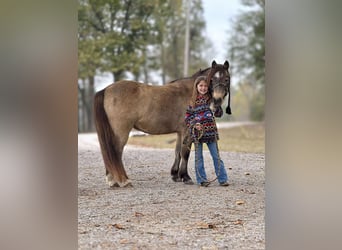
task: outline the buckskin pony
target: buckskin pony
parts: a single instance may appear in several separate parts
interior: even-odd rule
[[[192,92],[194,80],[199,76],[206,76],[209,83],[210,89],[213,99],[212,104],[214,108],[221,105],[223,100],[228,93],[229,95],[226,113],[230,114],[230,83],[229,64],[226,60],[224,64],[218,64],[213,60],[211,67],[197,72],[190,77],[183,78],[172,81],[162,86],[151,86],[146,84],[133,81],[123,80],[113,83],[95,94],[94,105],[95,123],[99,142],[106,171],[106,178],[110,187],[122,187],[131,185],[123,164],[122,157],[123,151],[128,139],[130,131],[134,128],[149,134],[157,135],[161,134],[176,133],[177,137],[174,162],[171,168],[171,176],[174,181],[182,181],[186,184],[193,184],[192,180],[188,173],[187,166],[191,145],[185,139],[188,135],[184,119],[185,112],[190,100]]]

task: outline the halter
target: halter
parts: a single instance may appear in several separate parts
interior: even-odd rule
[[[226,109],[226,113],[230,115],[231,114],[230,101],[230,81],[230,76],[228,71],[229,65],[228,61],[224,61],[226,62],[222,65],[218,65],[214,60],[212,63],[212,66],[208,75],[207,76],[207,82],[209,83],[211,91],[211,93],[213,89],[219,86],[223,86],[226,89],[227,93],[225,94],[229,94],[228,99],[228,104]],[[213,84],[213,79],[214,75],[218,72],[222,72],[222,71],[226,72],[227,76],[227,77],[223,83],[219,81],[218,82],[214,87]]]

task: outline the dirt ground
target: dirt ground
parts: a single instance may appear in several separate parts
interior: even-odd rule
[[[105,171],[96,134],[80,134],[78,138],[78,243],[79,249],[253,249],[265,249],[265,158],[264,154],[220,152],[220,156],[224,161],[229,178],[230,186],[221,188],[215,180],[209,187],[201,187],[197,185],[185,185],[181,183],[176,183],[171,180],[170,169],[174,159],[174,151],[169,149],[162,149],[140,148],[129,146],[125,148],[123,160],[127,174],[132,181],[133,187],[123,188],[109,188],[105,180]],[[214,169],[208,150],[204,154],[207,175],[209,179],[215,178]],[[194,153],[192,151],[189,162],[189,174],[195,182],[194,161]]]

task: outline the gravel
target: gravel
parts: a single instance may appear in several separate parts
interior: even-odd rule
[[[78,149],[78,243],[79,249],[249,249],[265,249],[265,154],[225,152],[219,152],[225,164],[229,178],[230,186],[221,188],[215,180],[209,187],[201,187],[197,185],[185,185],[181,183],[176,183],[171,180],[170,169],[174,159],[174,150],[168,149],[155,149],[126,146],[123,158],[127,174],[132,181],[133,187],[123,188],[110,188],[105,181],[105,171],[97,139],[96,134],[80,134]],[[214,168],[208,151],[204,151],[205,164],[208,178],[215,179]],[[194,160],[192,151],[189,162],[189,174],[195,182]]]

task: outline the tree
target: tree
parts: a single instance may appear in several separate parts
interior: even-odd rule
[[[241,2],[245,7],[245,11],[241,13],[237,17],[233,22],[233,35],[228,42],[229,52],[228,57],[231,58],[231,73],[237,75],[240,80],[240,86],[243,92],[247,84],[251,85],[254,88],[253,95],[250,95],[251,91],[248,92],[248,103],[250,103],[250,118],[254,120],[262,120],[264,117],[264,100],[265,70],[265,38],[265,0],[241,0]]]
[[[93,115],[93,100],[95,89],[95,75],[101,72],[112,72],[113,76],[116,81],[124,77],[125,72],[131,72],[138,80],[140,73],[140,65],[144,64],[146,59],[144,53],[152,25],[151,21],[149,18],[155,7],[154,0],[127,0],[123,1],[111,0],[79,0],[78,16],[79,26],[78,34],[79,44],[79,67],[78,71],[79,75],[80,108],[86,119],[88,125],[83,129],[88,130],[94,130]]]
[[[147,79],[147,71],[158,71],[163,84],[169,81],[183,76],[184,43],[185,35],[186,12],[185,7],[186,1],[178,0],[158,0],[158,8],[155,8],[152,17],[154,21],[153,33],[150,39],[146,55],[147,60],[143,70],[144,72],[144,79]],[[189,72],[195,72],[206,63],[205,57],[203,53],[210,44],[207,43],[203,33],[205,26],[205,22],[203,14],[202,0],[189,0],[191,9],[190,14],[190,50],[189,48],[190,65]]]
[[[79,5],[78,14],[79,27],[78,32],[78,59],[79,65],[78,70],[79,84],[78,82],[79,96],[79,129],[82,131],[89,131],[94,130],[93,115],[93,98],[95,90],[94,84],[96,80],[94,80],[96,73],[97,69],[101,66],[101,48],[97,39],[96,30],[89,28],[88,23],[87,14],[89,10],[89,6],[84,3],[86,2],[82,0]]]
[[[162,65],[162,75],[163,83],[183,76],[184,56],[184,45],[186,20],[185,1],[175,0],[167,1],[169,5],[163,13],[158,13],[156,19],[160,29],[158,29],[159,33],[159,51],[160,65]],[[189,72],[194,73],[207,62],[204,58],[203,52],[208,45],[203,34],[205,27],[205,22],[203,13],[202,0],[192,0],[190,3],[190,36],[189,59]]]
[[[206,25],[204,17],[204,12],[201,0],[192,0],[192,6],[190,14],[190,42],[189,71],[193,73],[197,71],[205,65],[207,64],[207,59],[204,54],[205,51],[212,46],[210,40],[206,39],[204,32]]]
[[[146,47],[146,43],[152,30],[152,22],[149,18],[153,12],[155,5],[155,1],[151,0],[127,0],[123,1],[111,0],[89,0],[84,2],[88,6],[87,19],[88,28],[94,30],[95,37],[93,39],[101,50],[101,63],[99,70],[103,72],[112,72],[115,81],[122,79],[125,72],[132,72],[135,76],[139,74],[140,67],[146,59],[143,52]]]
[[[149,45],[147,50],[147,61],[145,66],[144,64],[144,75],[148,76],[147,71],[160,71],[160,77],[162,80],[162,84],[166,83],[168,75],[170,71],[169,70],[173,63],[171,62],[172,58],[167,53],[168,48],[170,44],[170,38],[174,37],[169,35],[174,25],[175,27],[175,20],[178,20],[180,15],[181,10],[182,2],[181,0],[158,0],[158,8],[155,9],[152,15],[154,22],[154,31],[151,36]]]

